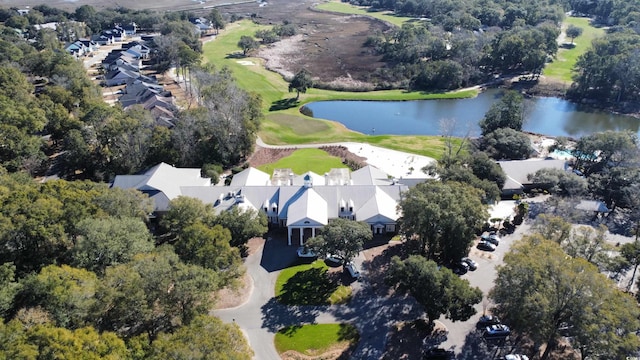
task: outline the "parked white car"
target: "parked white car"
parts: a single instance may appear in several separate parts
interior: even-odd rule
[[[345,268],[353,279],[359,279],[361,275],[355,264],[351,262],[348,262],[345,266]]]
[[[344,261],[344,260],[341,256],[332,254],[327,254],[325,260],[331,262],[331,263],[341,265]]]
[[[297,249],[297,256],[301,258],[312,258],[316,257],[316,254],[310,249],[304,246],[302,246]]]
[[[516,354],[507,354],[509,355],[505,355],[505,360],[529,360],[528,356],[524,355]]]
[[[486,242],[488,242],[494,245],[498,246],[500,241],[500,237],[496,234],[495,233],[492,233],[488,234],[483,234],[481,237],[482,240]]]

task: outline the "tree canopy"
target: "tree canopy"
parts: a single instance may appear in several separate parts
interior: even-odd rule
[[[87,218],[77,224],[77,236],[76,243],[73,249],[73,263],[77,266],[98,273],[103,273],[107,266],[122,264],[132,260],[136,254],[148,252],[154,249],[154,244],[146,224],[139,219],[129,218],[116,218],[94,219]]]
[[[256,41],[253,37],[249,36],[243,35],[238,42],[238,47],[242,48],[243,54],[245,56],[251,51],[259,48],[260,45],[258,41]]]
[[[97,322],[103,330],[114,331],[125,337],[129,337],[145,333],[153,340],[160,332],[173,330],[183,325],[187,325],[198,315],[208,313],[212,303],[211,292],[219,288],[219,277],[213,270],[205,269],[199,266],[184,264],[170,248],[163,247],[151,253],[139,254],[129,263],[107,268],[104,279],[96,291],[96,308]]]
[[[400,233],[409,240],[417,240],[421,251],[426,255],[427,259],[434,260],[441,264],[446,264],[458,260],[467,255],[476,233],[484,224],[489,217],[486,207],[482,202],[482,195],[481,191],[463,183],[453,182],[426,181],[417,185],[406,192],[399,204],[403,214],[400,220]]]
[[[373,236],[369,224],[362,222],[339,218],[333,220],[323,227],[319,236],[308,240],[307,245],[311,248],[318,254],[331,254],[340,256],[347,262],[351,261],[363,248],[365,242],[371,240]]]
[[[578,27],[572,24],[570,24],[565,31],[566,35],[571,38],[572,45],[575,38],[580,36],[584,30],[580,27]]]
[[[515,91],[506,91],[499,101],[493,104],[479,123],[483,136],[502,128],[508,128],[521,132],[524,121],[524,111],[523,96]]]
[[[204,315],[195,318],[190,325],[183,327],[172,333],[163,333],[153,342],[148,359],[156,360],[173,359],[189,359],[210,360],[224,359],[247,360],[252,358],[253,352],[242,333],[236,324],[224,324],[219,319]]]
[[[468,281],[460,278],[447,268],[439,267],[436,263],[418,255],[413,255],[404,261],[395,255],[391,260],[391,265],[385,281],[389,284],[409,293],[423,306],[430,325],[443,314],[452,321],[463,321],[468,319],[476,313],[474,306],[482,301],[482,291],[477,288],[471,287]]]
[[[289,92],[296,91],[296,100],[298,100],[300,93],[306,93],[306,89],[313,87],[313,81],[310,73],[305,69],[303,69],[297,72],[291,81],[288,88]]]
[[[640,53],[637,49],[640,45],[640,35],[630,29],[629,30],[615,31],[593,41],[590,49],[579,58],[575,66],[576,70],[572,86],[568,93],[571,98],[578,99],[588,98],[602,102],[615,104],[628,101],[637,101],[640,97],[639,83],[635,80],[640,77]]]
[[[493,158],[499,160],[515,160],[528,159],[533,152],[533,150],[529,136],[523,133],[507,127],[505,128],[499,128],[494,131],[487,134],[481,139],[481,144],[483,151]]]
[[[571,334],[570,340],[575,348],[580,350],[582,357],[623,358],[637,351],[640,341],[634,333],[640,325],[639,321],[640,311],[634,299],[616,288],[614,284],[598,271],[596,267],[581,258],[574,258],[566,254],[558,244],[535,235],[526,237],[514,244],[504,258],[504,265],[499,267],[494,289],[489,293],[496,305],[493,312],[520,333],[527,335],[534,341],[534,348],[538,349],[541,345],[546,344],[546,349],[541,358],[545,360],[557,346],[561,335],[561,329],[568,329]]]

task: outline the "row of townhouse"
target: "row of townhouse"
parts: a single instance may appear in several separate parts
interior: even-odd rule
[[[137,31],[137,25],[134,23],[126,25],[115,25],[113,28],[104,30],[101,33],[92,35],[89,39],[79,39],[65,45],[65,51],[77,58],[88,55],[99,49],[100,46],[109,45],[116,43],[125,41],[129,37],[135,35]],[[58,23],[41,24],[41,28],[50,28],[59,26]]]
[[[133,106],[139,105],[150,112],[159,125],[170,127],[174,127],[176,107],[175,100],[170,91],[166,91],[158,82],[155,76],[144,75],[141,71],[143,61],[149,58],[151,51],[150,47],[143,41],[132,41],[117,49],[111,51],[102,62],[102,67],[105,73],[103,83],[106,87],[126,85],[121,91],[122,94],[118,101],[125,110]]]

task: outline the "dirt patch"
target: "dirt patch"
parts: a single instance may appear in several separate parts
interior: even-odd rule
[[[249,274],[245,273],[236,286],[232,287],[226,287],[222,289],[215,294],[216,302],[214,307],[216,310],[220,309],[233,308],[244,304],[250,297],[253,286],[253,280]],[[264,238],[253,238],[248,241],[246,248],[247,255],[251,255],[257,252],[264,244]]]
[[[330,350],[325,352],[321,354],[307,355],[291,350],[285,352],[280,355],[283,360],[332,360],[345,359],[345,353],[347,353],[351,347],[349,342],[345,342],[334,345]]]
[[[274,0],[263,6],[255,2],[221,7],[221,12],[245,16],[252,16],[255,21],[262,24],[280,24],[284,21],[288,21],[298,26],[298,35],[271,45],[258,52],[258,56],[265,58],[267,68],[280,73],[287,78],[291,78],[296,72],[304,68],[310,72],[319,86],[341,89],[349,89],[372,88],[370,81],[371,74],[385,65],[380,56],[374,54],[363,45],[369,36],[376,33],[388,31],[391,27],[384,22],[364,16],[329,13],[313,10],[312,7],[316,1],[308,0]]]
[[[245,273],[235,288],[229,287],[224,288],[217,292],[215,296],[216,300],[214,310],[224,309],[233,308],[241,305],[247,301],[251,293],[251,290],[253,286],[253,282],[250,276],[246,273]]]

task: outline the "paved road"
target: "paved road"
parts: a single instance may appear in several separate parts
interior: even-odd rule
[[[330,306],[302,306],[294,307],[280,305],[274,298],[274,288],[276,279],[280,270],[296,260],[295,247],[286,246],[286,240],[266,240],[264,247],[246,259],[246,265],[254,284],[253,290],[248,302],[234,309],[218,310],[213,313],[227,322],[236,322],[246,334],[258,360],[276,360],[280,359],[273,345],[274,335],[281,327],[298,324],[347,322],[356,326],[361,334],[361,340],[351,359],[379,359],[384,352],[389,327],[396,322],[422,318],[424,314],[411,297],[378,297],[366,281],[366,271],[360,266],[364,278],[361,282],[352,284],[354,291],[353,299],[348,305]],[[462,276],[472,285],[480,288],[484,294],[484,300],[476,306],[477,315],[464,322],[451,322],[443,317],[439,320],[448,329],[448,335],[440,347],[455,350],[457,359],[499,359],[502,354],[494,347],[487,347],[475,325],[480,315],[493,305],[487,299],[487,295],[492,287],[497,274],[496,267],[502,263],[503,257],[513,243],[529,232],[530,224],[526,223],[519,226],[515,232],[504,237],[495,252],[485,252],[473,248],[469,256],[479,263],[478,269]],[[355,260],[356,264],[361,265],[364,258],[361,256]]]
[[[471,286],[479,287],[484,295],[483,301],[475,306],[477,313],[478,314],[463,322],[453,322],[443,317],[439,320],[448,328],[449,332],[447,340],[440,345],[441,347],[455,351],[458,359],[476,359],[483,358],[477,356],[487,356],[483,359],[490,359],[494,358],[496,349],[492,348],[488,348],[482,339],[480,332],[475,331],[476,324],[480,316],[494,304],[489,301],[487,296],[489,292],[493,287],[497,272],[496,267],[502,263],[504,255],[509,249],[512,243],[516,240],[521,239],[523,235],[528,233],[530,228],[529,224],[525,223],[517,227],[516,231],[512,234],[502,237],[500,244],[494,252],[481,251],[474,247],[471,251],[469,257],[478,262],[478,269],[467,273],[461,277],[470,281]]]
[[[285,240],[267,240],[263,248],[248,257],[245,262],[247,270],[253,281],[253,290],[247,302],[239,307],[214,311],[214,314],[224,321],[237,323],[246,335],[255,353],[255,360],[280,360],[274,346],[274,333],[283,327],[296,324],[325,323],[347,322],[357,327],[361,336],[358,346],[352,355],[352,359],[378,359],[382,356],[386,343],[386,336],[390,326],[395,322],[415,319],[423,315],[411,297],[382,297],[376,296],[365,280],[353,284],[354,291],[352,299],[348,305],[324,306],[284,306],[278,303],[273,296],[275,283],[280,270],[295,260],[295,247],[286,246]],[[361,254],[355,261],[359,266],[364,259]],[[364,275],[366,278],[366,271],[360,266]]]

